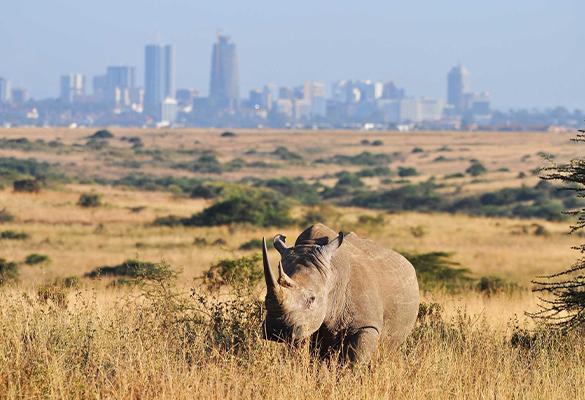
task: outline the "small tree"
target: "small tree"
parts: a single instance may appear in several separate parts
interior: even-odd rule
[[[526,314],[537,320],[541,320],[564,330],[585,327],[585,258],[581,257],[569,269],[555,274],[544,276],[538,276],[536,280],[532,281],[537,287],[532,291],[548,293],[552,296],[546,299],[541,297],[540,311]],[[541,169],[541,179],[548,180],[561,180],[564,185],[557,190],[565,190],[574,191],[577,197],[585,198],[585,158],[572,158],[567,165],[557,165],[549,157],[548,160],[552,166]],[[570,227],[570,234],[585,227],[585,208],[564,212],[577,217],[577,223]],[[576,142],[585,142],[585,131],[580,131],[576,138],[570,140]],[[579,250],[581,254],[585,253],[585,243],[573,248]]]

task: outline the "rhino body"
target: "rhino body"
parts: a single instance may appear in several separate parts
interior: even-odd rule
[[[317,224],[303,231],[292,248],[284,244],[285,237],[278,235],[274,238],[274,245],[281,255],[278,280],[272,274],[264,245],[264,269],[267,286],[266,304],[267,316],[263,323],[263,337],[270,340],[296,342],[309,339],[312,347],[323,357],[340,350],[342,361],[359,362],[368,362],[376,348],[379,338],[386,334],[394,344],[401,344],[411,332],[417,317],[419,305],[419,289],[414,267],[399,253],[380,246],[368,239],[359,238],[355,233],[337,235],[334,231],[322,224]]]

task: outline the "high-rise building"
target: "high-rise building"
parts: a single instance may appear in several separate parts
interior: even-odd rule
[[[178,104],[177,100],[167,97],[161,102],[160,109],[160,119],[161,123],[170,125],[176,120],[178,113]]]
[[[382,98],[386,99],[390,99],[399,100],[404,98],[405,96],[405,91],[403,88],[399,88],[391,81],[388,82],[384,84],[384,85]]]
[[[105,89],[104,95],[107,102],[116,105],[120,104],[125,105],[129,105],[130,101],[130,91],[135,88],[135,68],[127,66],[107,66]]]
[[[105,96],[107,88],[107,75],[100,75],[98,76],[94,76],[92,81],[93,93],[94,96],[97,101],[103,101],[105,98]]]
[[[0,103],[7,102],[10,100],[11,91],[10,88],[10,81],[4,78],[0,78]]]
[[[471,81],[469,71],[464,67],[460,65],[452,68],[447,77],[447,103],[453,105],[455,112],[461,115],[465,110],[466,104],[464,95],[471,91]]]
[[[174,60],[175,54],[173,45],[166,45],[154,44],[145,46],[145,83],[144,100],[145,106],[152,110],[157,109],[165,98],[174,98],[175,73],[174,66]]]
[[[29,99],[28,90],[22,87],[16,87],[11,90],[11,101],[16,104],[22,104],[26,103]]]
[[[209,97],[215,107],[237,109],[239,106],[239,86],[236,45],[230,37],[217,35],[217,42],[213,47],[212,55],[210,89]]]
[[[69,74],[61,76],[60,83],[60,100],[65,103],[71,103],[75,102],[76,96],[85,94],[85,76],[81,74]]]
[[[304,83],[304,99],[308,100],[311,107],[310,111],[311,117],[319,116],[324,117],[326,113],[326,93],[325,84],[320,82],[312,82],[308,81]]]

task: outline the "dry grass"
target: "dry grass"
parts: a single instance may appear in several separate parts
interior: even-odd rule
[[[235,300],[241,309],[216,309],[187,296],[195,278],[220,258],[251,254],[237,249],[248,240],[283,233],[291,241],[301,232],[301,227],[263,229],[245,226],[203,228],[155,227],[150,223],[158,216],[171,215],[188,216],[203,209],[209,203],[166,193],[74,184],[33,194],[0,190],[0,206],[16,215],[16,221],[0,224],[0,230],[24,231],[31,236],[26,240],[0,240],[0,257],[21,263],[31,253],[47,254],[53,261],[38,266],[19,265],[20,281],[0,288],[0,398],[165,398],[174,399],[275,398],[290,399],[321,398],[585,398],[585,374],[582,360],[585,338],[577,336],[562,336],[537,328],[523,313],[537,309],[537,297],[528,290],[533,276],[562,271],[578,257],[569,247],[579,244],[583,238],[567,235],[567,223],[470,217],[462,215],[404,213],[384,215],[382,224],[359,224],[359,216],[377,213],[355,208],[339,208],[340,216],[324,221],[335,230],[352,230],[387,247],[410,252],[445,251],[476,276],[499,276],[526,288],[490,296],[471,290],[451,295],[442,291],[423,293],[423,301],[442,305],[441,316],[422,319],[408,342],[397,350],[381,344],[369,368],[348,369],[317,361],[304,352],[258,339],[258,315],[253,313],[254,297],[221,297],[222,301]],[[135,130],[113,129],[115,136],[140,136],[147,149],[219,149],[221,161],[243,156],[248,161],[280,162],[268,154],[282,144],[309,160],[340,154],[354,155],[366,150],[374,153],[402,151],[404,159],[390,166],[415,166],[423,174],[412,181],[464,171],[473,157],[478,159],[491,171],[475,184],[470,177],[449,180],[465,194],[537,182],[530,174],[520,180],[516,175],[546,164],[536,153],[543,150],[563,160],[580,155],[568,139],[571,135],[520,133],[277,132],[267,131],[237,131],[237,138],[220,138],[221,130]],[[146,300],[144,288],[108,287],[109,279],[97,280],[82,279],[79,288],[43,287],[56,297],[46,302],[37,294],[40,287],[60,277],[80,276],[97,268],[137,257],[149,261],[165,260],[182,273],[177,285],[187,297],[165,295],[164,291]],[[105,159],[102,153],[75,151],[26,152],[0,149],[0,156],[33,157],[66,165],[76,163],[67,173],[88,172],[110,179],[133,172]],[[221,179],[235,180],[245,176],[297,175],[312,179],[344,169],[355,170],[360,168],[307,163],[276,169],[246,169],[221,175]],[[80,144],[94,130],[42,129],[0,129],[0,137],[53,140],[58,137],[67,145]],[[85,209],[75,204],[83,192],[101,193],[104,206]],[[179,174],[195,177],[193,173],[147,164],[139,171],[160,175]],[[194,238],[205,238],[208,244],[223,238],[225,245],[195,245]],[[380,147],[360,145],[361,139],[384,141]],[[114,139],[111,145],[123,149],[131,145]],[[547,235],[536,235],[534,223],[544,227]],[[423,147],[425,153],[410,153],[414,147]],[[433,162],[441,154],[452,161]],[[244,154],[251,148],[258,149],[255,155]],[[365,179],[374,188],[378,179]],[[68,300],[59,304],[59,292]],[[273,264],[278,253],[271,250]],[[132,207],[145,207],[134,213]]]

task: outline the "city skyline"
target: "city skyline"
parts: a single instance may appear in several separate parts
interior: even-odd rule
[[[157,24],[163,41],[174,44],[177,51],[177,87],[192,87],[207,95],[210,69],[208,54],[218,26],[238,40],[240,63],[240,92],[246,93],[268,81],[287,87],[306,79],[328,82],[346,77],[365,78],[380,81],[391,79],[405,87],[415,96],[445,97],[444,73],[459,60],[474,72],[474,85],[479,91],[491,90],[495,107],[553,107],[559,105],[582,108],[584,103],[585,79],[580,72],[585,56],[575,51],[585,38],[577,18],[585,12],[585,3],[567,0],[556,2],[518,0],[511,5],[507,2],[474,5],[461,1],[450,1],[445,4],[426,1],[409,4],[370,2],[360,5],[347,2],[310,4],[302,1],[294,5],[271,5],[264,1],[245,5],[232,1],[197,6],[186,1],[172,1],[164,6],[153,2],[126,1],[121,3],[107,0],[94,7],[67,0],[55,5],[32,0],[25,5],[14,2],[6,4],[4,12],[8,16],[0,28],[0,53],[9,54],[0,65],[0,75],[9,78],[14,86],[27,86],[36,99],[55,96],[60,86],[51,77],[73,72],[91,76],[100,73],[102,65],[143,65],[142,46],[152,38]],[[141,83],[145,77],[140,70],[136,80]]]

